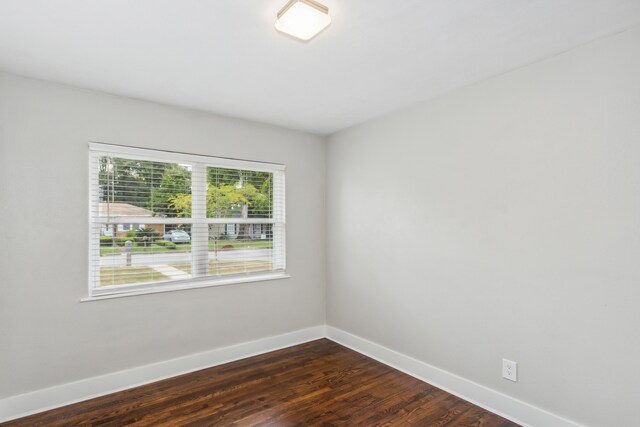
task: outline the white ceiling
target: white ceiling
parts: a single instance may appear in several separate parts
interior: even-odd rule
[[[331,133],[456,88],[515,68],[640,23],[640,0],[320,0],[329,7],[333,20],[331,26],[310,43],[298,42],[274,31],[274,16],[287,0],[0,0],[0,68],[11,72],[117,94],[209,111],[324,134]]]

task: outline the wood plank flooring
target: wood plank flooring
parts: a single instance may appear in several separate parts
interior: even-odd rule
[[[8,422],[2,426],[121,426],[125,425],[146,426],[335,426],[426,426],[505,427],[518,425],[483,409],[327,339],[307,343],[153,383]]]

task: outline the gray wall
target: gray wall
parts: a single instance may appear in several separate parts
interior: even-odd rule
[[[640,403],[640,129],[640,28],[587,45],[553,58],[456,91],[437,99],[331,136],[327,153],[327,323],[533,404],[588,425],[611,426],[640,425],[636,409]],[[519,383],[501,379],[502,357],[519,362]]]
[[[587,425],[638,425],[633,409],[640,401],[640,339],[640,267],[640,48],[639,28],[583,47],[551,59],[457,91],[436,100],[331,136],[327,148],[327,323]],[[58,384],[324,323],[324,144],[318,136],[0,74],[0,398]],[[287,164],[288,269],[292,279],[80,303],[87,287],[87,144],[89,140],[283,163]],[[500,378],[500,358],[519,361],[520,381],[514,384]]]
[[[52,84],[0,73],[0,299],[0,398],[32,390],[312,326],[324,324],[324,139],[313,135]],[[78,299],[87,294],[88,164],[87,140],[287,164],[288,271],[293,277],[289,279],[191,290],[82,303]]]

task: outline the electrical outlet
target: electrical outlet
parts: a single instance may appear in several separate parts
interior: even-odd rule
[[[516,362],[505,359],[503,359],[502,368],[502,374],[503,378],[516,382],[517,382],[517,364]]]

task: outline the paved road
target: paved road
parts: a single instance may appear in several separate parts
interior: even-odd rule
[[[191,253],[187,252],[176,253],[166,252],[158,253],[136,253],[132,254],[132,265],[168,264],[187,263],[191,263]],[[269,261],[272,257],[272,249],[234,249],[236,250],[218,251],[218,260],[224,261],[229,260],[262,260]],[[100,257],[100,266],[126,266],[126,254],[120,255],[109,255]],[[209,251],[209,260],[215,259],[215,255],[213,251]]]

